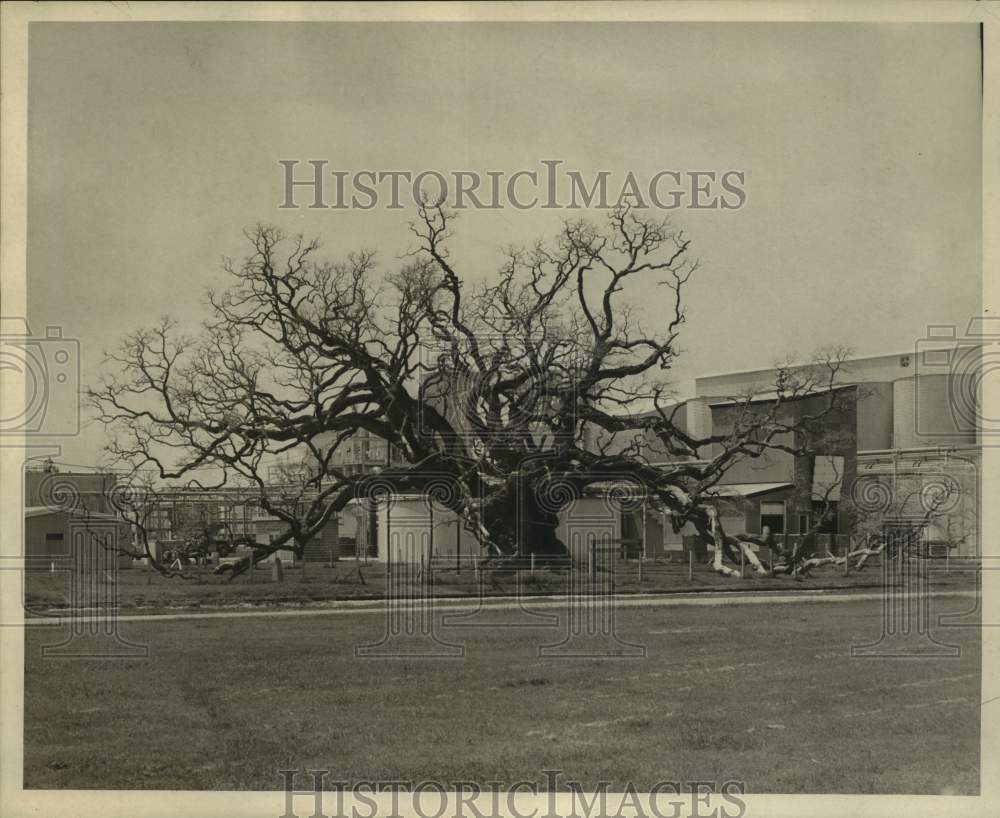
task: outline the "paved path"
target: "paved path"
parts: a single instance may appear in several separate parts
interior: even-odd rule
[[[866,602],[879,603],[885,598],[879,592],[851,593],[818,590],[792,593],[782,591],[742,593],[734,592],[665,595],[659,594],[619,596],[613,600],[617,608],[645,607],[683,607],[696,606],[802,604]],[[304,617],[358,615],[384,615],[387,607],[386,601],[372,600],[354,601],[346,600],[312,607],[191,611],[157,614],[118,614],[116,620],[123,622],[160,621],[278,617]],[[479,609],[508,610],[524,607],[533,610],[556,609],[566,607],[565,597],[489,597],[482,600],[446,599],[432,600],[435,611],[475,611]],[[104,615],[71,616],[63,612],[52,612],[52,616],[27,619],[25,625],[53,627],[54,620],[64,617],[74,623],[105,622],[110,618]],[[977,598],[977,591],[948,590],[928,593],[927,598]],[[394,601],[393,610],[420,610],[430,602],[406,602]]]

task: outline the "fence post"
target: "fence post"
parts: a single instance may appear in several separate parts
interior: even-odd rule
[[[592,581],[596,579],[596,553],[597,545],[596,540],[592,540],[590,546],[589,571],[590,577]]]
[[[643,558],[643,554],[640,553],[639,557],[638,566],[638,582],[642,584],[643,578],[643,564],[644,560]]]
[[[688,550],[688,580],[693,582],[693,551],[689,545]]]
[[[744,578],[744,569],[745,555],[743,547],[741,545],[740,550],[740,575],[741,579]]]
[[[535,572],[535,553],[530,554],[530,572],[533,576]]]

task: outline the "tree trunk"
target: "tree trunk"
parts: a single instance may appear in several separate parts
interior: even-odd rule
[[[513,489],[488,500],[483,513],[483,521],[492,542],[504,556],[529,559],[533,553],[536,557],[536,564],[541,565],[554,560],[563,561],[569,557],[568,550],[557,534],[559,522],[558,513],[548,504],[539,502],[535,484],[529,480],[516,480]]]

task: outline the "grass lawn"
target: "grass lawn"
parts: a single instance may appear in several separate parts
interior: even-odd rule
[[[543,769],[563,770],[562,780],[647,788],[657,781],[744,781],[748,792],[976,793],[979,787],[980,633],[975,627],[940,630],[941,638],[962,647],[959,658],[850,658],[850,645],[872,642],[880,633],[880,602],[699,607],[623,607],[617,611],[620,638],[646,646],[646,658],[539,658],[538,645],[558,641],[561,628],[442,628],[441,637],[465,645],[465,658],[355,658],[355,646],[377,641],[386,628],[381,613],[123,622],[122,635],[151,646],[147,659],[72,660],[40,657],[40,644],[58,641],[55,628],[28,628],[25,676],[25,786],[47,788],[279,789],[281,768],[331,769],[331,780],[544,781]],[[971,599],[933,600],[936,610],[966,610]]]
[[[305,568],[285,568],[283,582],[274,581],[270,565],[232,580],[190,567],[192,579],[165,578],[149,568],[139,567],[118,571],[115,590],[118,604],[123,610],[154,610],[195,607],[206,608],[320,602],[339,600],[383,598],[386,584],[386,565],[343,560],[332,567],[312,564]],[[686,561],[657,560],[645,563],[640,577],[637,561],[619,561],[615,566],[615,587],[619,593],[730,590],[735,591],[879,587],[882,582],[882,567],[877,559],[862,571],[852,570],[845,576],[843,569],[827,565],[802,578],[755,576],[747,566],[745,579],[721,576],[705,564],[694,565],[690,580]],[[520,581],[522,593],[532,595],[565,593],[568,571],[483,571],[480,580],[470,566],[458,573],[452,567],[434,571],[433,593],[445,597],[516,595]],[[28,573],[25,598],[28,611],[65,607],[72,604],[71,585],[68,573]],[[940,588],[975,588],[975,574],[968,564],[953,563],[947,573],[941,560],[928,563],[930,584]],[[416,566],[410,566],[403,583],[416,588],[418,581]],[[574,569],[581,575],[586,569]]]

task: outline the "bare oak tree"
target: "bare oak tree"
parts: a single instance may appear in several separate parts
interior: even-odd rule
[[[212,469],[218,486],[238,483],[254,493],[261,507],[287,525],[284,533],[256,553],[302,549],[347,503],[378,490],[424,491],[455,512],[494,558],[564,558],[567,549],[557,536],[558,513],[583,492],[623,485],[668,512],[677,531],[688,522],[715,548],[715,568],[730,574],[723,561],[744,559],[763,572],[749,538],[725,532],[710,497],[733,464],[776,450],[803,455],[839,398],[834,386],[845,353],[836,351],[810,364],[780,366],[767,402],[743,395],[728,426],[700,438],[677,421],[678,406],[669,402],[669,374],[679,355],[678,337],[685,320],[684,291],[698,267],[685,234],[626,205],[611,211],[603,229],[583,220],[567,222],[554,243],[505,250],[503,265],[489,281],[477,282],[461,274],[448,249],[454,215],[425,203],[411,227],[416,242],[398,271],[382,276],[371,251],[353,253],[337,263],[319,259],[319,244],[261,224],[246,234],[251,250],[242,261],[226,260],[232,286],[208,297],[212,315],[197,338],[179,335],[171,321],[133,333],[109,359],[106,381],[90,394],[114,437],[109,451],[138,470],[152,467],[162,481],[189,481]],[[398,448],[406,463],[389,466],[375,479],[339,468],[335,452],[363,430]],[[309,466],[291,495],[267,479],[268,469],[281,456]],[[655,440],[665,457],[655,463],[635,440]],[[638,292],[654,311],[637,308]],[[594,441],[619,440],[613,448]]]

